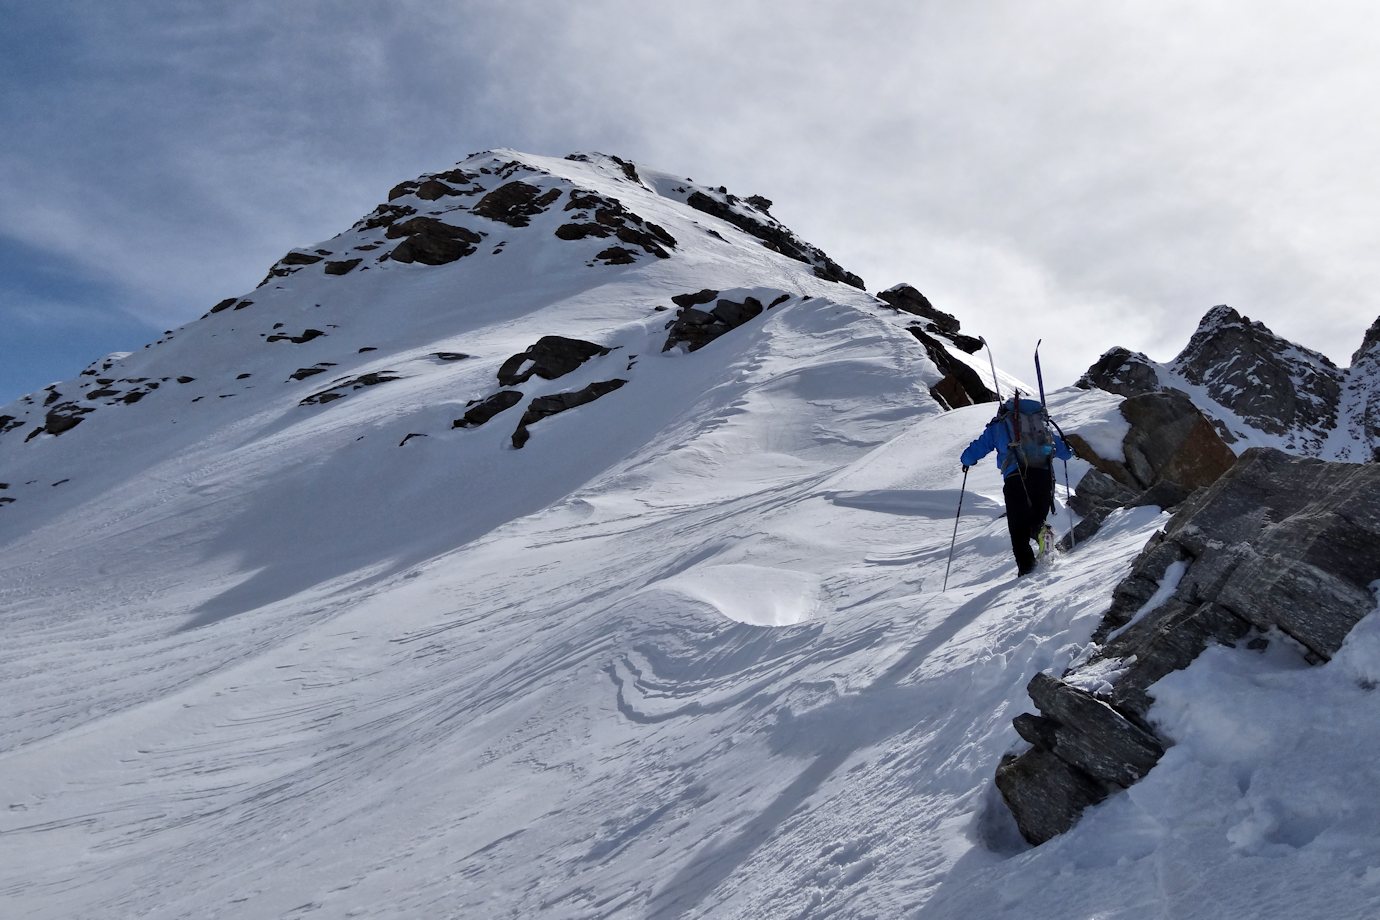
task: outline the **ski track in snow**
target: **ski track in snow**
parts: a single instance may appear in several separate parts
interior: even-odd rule
[[[1359,829],[1380,815],[1332,782],[1310,806],[1288,782],[1338,756],[1355,776],[1375,769],[1336,721],[1311,729],[1307,756],[1195,698],[1264,682],[1281,705],[1312,686],[1316,703],[1373,708],[1375,630],[1363,631],[1317,686],[1281,653],[1263,675],[1225,653],[1174,678],[1159,712],[1180,744],[1143,784],[1094,808],[1071,833],[1033,851],[1022,843],[991,782],[1000,755],[1020,745],[1009,720],[1029,707],[1024,686],[1039,669],[1060,670],[1081,652],[1117,581],[1164,517],[1151,507],[1115,514],[1092,542],[1015,579],[996,470],[986,461],[969,474],[947,593],[940,592],[961,482],[957,455],[992,414],[984,405],[942,413],[926,395],[937,374],[913,339],[863,293],[814,278],[806,267],[735,237],[732,226],[651,193],[680,181],[648,172],[636,187],[601,166],[527,158],[662,222],[681,244],[674,258],[616,270],[555,271],[570,258],[539,216],[533,235],[486,228],[508,240],[503,271],[405,266],[337,279],[295,277],[252,295],[271,318],[335,315],[335,337],[290,347],[292,367],[378,345],[331,370],[345,376],[391,367],[405,379],[314,409],[296,405],[312,384],[278,390],[284,351],[248,352],[230,333],[256,334],[259,313],[228,311],[129,361],[130,373],[186,359],[214,369],[171,402],[161,390],[124,415],[96,414],[56,444],[107,444],[108,451],[57,450],[49,437],[9,456],[20,482],[71,478],[71,484],[0,510],[0,699],[0,904],[13,917],[855,918],[1376,916],[1380,851]],[[537,425],[522,452],[506,447],[515,412],[470,431],[449,429],[468,401],[493,393],[496,365],[549,332],[578,336],[618,349],[562,378],[523,385],[525,398],[622,376],[630,383],[612,395]],[[789,292],[793,299],[693,354],[659,354],[666,317],[651,305],[709,283],[727,292]],[[1067,390],[1050,396],[1065,429],[1114,430],[1114,399]],[[252,370],[251,383],[198,415],[186,405]],[[426,357],[444,349],[476,355],[452,365]],[[504,282],[525,269],[532,284],[514,293]]]

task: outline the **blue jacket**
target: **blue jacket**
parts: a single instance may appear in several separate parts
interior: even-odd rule
[[[971,467],[993,450],[997,452],[996,463],[1006,477],[1017,474],[1019,467],[1015,462],[1007,470],[1007,458],[1009,445],[1014,439],[1014,430],[1009,417],[1005,418],[998,416],[991,420],[980,435],[961,454],[961,464]],[[1056,433],[1054,457],[1066,460],[1072,457],[1072,451]],[[1042,406],[1037,400],[1022,399],[1019,406],[1023,412],[1038,412]],[[1012,400],[1008,399],[1004,407],[1010,408]]]

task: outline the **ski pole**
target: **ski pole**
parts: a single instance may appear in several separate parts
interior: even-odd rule
[[[946,591],[948,578],[956,541],[956,536],[960,517],[964,494],[966,490],[966,480],[968,472],[966,466],[963,472],[963,478],[955,521],[950,550],[948,557],[942,590]]]

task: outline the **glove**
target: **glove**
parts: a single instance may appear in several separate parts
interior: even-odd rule
[[[970,468],[968,464],[963,464],[962,467],[962,472],[966,473],[968,472]]]

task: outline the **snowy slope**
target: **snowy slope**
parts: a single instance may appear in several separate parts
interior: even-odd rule
[[[1160,709],[1179,745],[1141,785],[1095,809],[1068,835],[1033,851],[1023,846],[991,783],[1034,672],[1062,668],[1082,650],[1117,580],[1164,517],[1152,508],[1115,514],[1091,543],[1016,582],[992,464],[970,472],[947,591],[940,591],[961,483],[956,456],[992,414],[986,405],[943,412],[927,395],[938,373],[902,322],[861,290],[816,276],[826,257],[776,252],[729,222],[686,206],[688,183],[598,156],[571,162],[503,152],[459,164],[488,193],[517,176],[547,191],[591,190],[664,229],[677,245],[618,266],[598,263],[608,239],[559,239],[560,203],[518,228],[459,208],[442,214],[488,235],[477,253],[441,266],[374,261],[336,277],[307,262],[146,350],[56,388],[58,400],[98,406],[69,431],[34,435],[48,395],[0,411],[23,423],[0,438],[0,478],[15,501],[0,509],[0,895],[7,915],[31,917],[1064,917],[1144,913],[1176,917],[1373,916],[1380,901],[1380,846],[1367,831],[1380,817],[1367,786],[1379,744],[1343,730],[1374,715],[1359,682],[1380,679],[1375,630],[1358,629],[1344,655],[1307,673],[1285,657],[1248,672],[1228,653],[1180,675]],[[577,337],[614,349],[561,378],[521,383],[525,401],[615,378],[628,383],[596,401],[535,423],[522,450],[510,446],[519,405],[474,429],[451,428],[470,402],[497,392],[496,369],[545,335]],[[733,299],[785,300],[699,350],[662,352],[671,297],[710,287]],[[1051,396],[1064,427],[1097,440],[1116,428],[1114,397],[1071,389]],[[1196,698],[1263,683],[1241,711],[1280,715],[1252,732]],[[306,248],[375,258],[398,244],[373,227]],[[398,377],[314,406],[300,401],[340,381],[386,371]],[[161,383],[135,402],[79,394]],[[1222,865],[1228,891],[1203,898],[1206,865]],[[1332,762],[1332,782],[1303,788],[1289,781]],[[301,343],[264,339],[311,328],[326,333]],[[293,381],[292,371],[330,361],[328,372]]]

